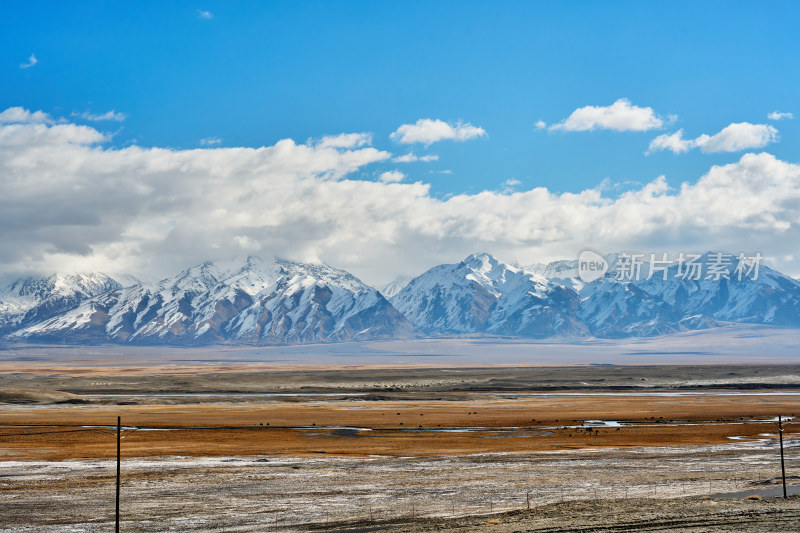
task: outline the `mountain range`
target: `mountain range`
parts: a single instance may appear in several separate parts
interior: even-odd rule
[[[129,276],[109,276],[101,273],[52,275],[48,277],[19,279],[0,291],[0,337],[7,341],[199,345],[204,344],[288,344],[461,335],[480,335],[522,338],[611,338],[661,335],[734,323],[751,323],[800,328],[800,282],[761,264],[757,279],[736,277],[740,265],[734,256],[723,277],[702,270],[696,277],[681,276],[681,264],[668,264],[656,275],[623,280],[613,272],[619,255],[605,256],[611,267],[605,275],[587,284],[578,275],[578,260],[523,266],[507,264],[489,254],[472,254],[459,263],[436,266],[413,279],[399,279],[378,291],[347,272],[328,266],[252,257],[231,270],[209,262],[185,270],[172,277],[150,284]],[[709,253],[702,256],[704,265],[714,256]]]

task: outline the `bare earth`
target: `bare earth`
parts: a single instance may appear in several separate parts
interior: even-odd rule
[[[0,364],[0,531],[106,531],[112,526],[116,416],[123,418],[123,531],[531,531],[800,531],[800,500],[774,498],[780,479],[776,416],[785,416],[786,468],[792,486],[798,473],[796,455],[800,442],[800,395],[800,364],[511,366],[363,365],[209,362],[162,360],[78,364],[74,356],[20,361],[15,349]]]

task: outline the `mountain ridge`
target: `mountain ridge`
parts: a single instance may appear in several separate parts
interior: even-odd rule
[[[633,279],[617,278],[613,266],[624,254],[606,255],[612,265],[604,276],[588,284],[579,278],[577,260],[565,260],[526,266],[508,264],[487,253],[475,253],[456,263],[438,265],[408,281],[400,279],[379,291],[345,271],[322,264],[307,264],[252,256],[230,269],[208,261],[156,282],[125,283],[104,274],[58,274],[42,278],[22,278],[0,290],[0,334],[5,340],[81,343],[172,344],[295,344],[435,336],[486,335],[525,338],[611,338],[656,336],[732,323],[762,324],[800,328],[800,282],[762,264],[757,280],[735,278],[736,269],[741,266],[734,255],[727,264],[726,279],[711,279],[710,270],[701,271],[697,279],[682,278],[675,262],[656,275]],[[716,253],[708,252],[700,257],[709,262]],[[387,299],[388,288],[398,291]]]
[[[115,342],[139,344],[212,344],[229,342],[259,344],[321,342],[362,339],[395,338],[414,334],[413,327],[375,290],[348,273],[325,265],[308,265],[275,259],[268,262],[251,256],[241,268],[230,273],[210,262],[186,269],[175,276],[153,283],[141,283],[123,288],[119,287],[86,299],[67,312],[18,330],[12,334],[13,338],[30,340],[80,342]]]

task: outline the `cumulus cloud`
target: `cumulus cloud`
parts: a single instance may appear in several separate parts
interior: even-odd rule
[[[197,13],[198,13],[198,17],[206,20],[210,20],[213,19],[213,13],[207,10],[198,10]]]
[[[51,123],[53,121],[49,114],[39,111],[32,112],[21,107],[12,107],[0,112],[0,124],[15,123]]]
[[[619,194],[600,186],[574,193],[555,193],[545,188],[491,191],[440,197],[425,183],[367,181],[349,177],[362,175],[366,166],[391,159],[391,154],[371,147],[340,148],[284,139],[271,146],[256,148],[176,149],[106,146],[104,134],[82,124],[31,122],[4,122],[0,131],[0,275],[69,270],[98,270],[141,273],[153,278],[173,274],[181,268],[207,260],[225,260],[248,253],[305,261],[322,261],[349,270],[369,283],[380,284],[401,275],[415,275],[437,263],[458,261],[472,251],[488,250],[511,262],[527,264],[550,259],[571,258],[586,247],[602,250],[691,251],[710,248],[754,252],[785,259],[788,243],[800,241],[800,166],[764,153],[747,153],[734,163],[713,167],[695,182],[671,185],[664,176]],[[800,265],[792,259],[778,267],[800,273]]]
[[[430,154],[421,156],[417,156],[413,153],[408,153],[403,155],[394,157],[391,161],[401,163],[422,162],[426,162],[437,161],[439,158],[439,156],[435,154]]]
[[[786,119],[793,119],[793,114],[790,112],[784,112],[774,111],[768,114],[769,119],[774,121]]]
[[[113,121],[122,122],[127,118],[127,114],[113,110],[101,114],[97,114],[87,111],[80,113],[73,112],[71,116],[85,119],[91,121]]]
[[[22,63],[18,66],[22,69],[27,69],[34,66],[38,63],[38,59],[35,56],[35,54],[31,54],[28,59],[27,63]]]
[[[600,129],[604,130],[625,131],[646,131],[663,127],[664,121],[651,107],[641,107],[634,105],[626,98],[621,98],[609,106],[587,106],[579,108],[572,112],[570,116],[558,123],[550,126],[550,131],[591,131]]]
[[[368,146],[372,144],[372,133],[342,133],[337,135],[327,136],[322,137],[317,144],[318,147],[323,148],[333,148],[350,149],[364,146]]]
[[[390,170],[382,173],[379,177],[379,181],[382,183],[394,183],[402,181],[406,176],[404,173],[398,170]]]
[[[543,120],[538,120],[534,125],[537,130],[541,130],[546,128],[547,126],[546,122],[542,121]]]
[[[201,146],[213,146],[221,144],[222,140],[221,138],[217,137],[207,137],[205,138],[204,138],[199,141]]]
[[[0,145],[7,147],[18,147],[22,149],[33,145],[37,146],[86,145],[91,145],[107,141],[109,137],[88,126],[78,125],[69,123],[65,124],[48,125],[43,123],[13,123],[0,126]]]
[[[390,138],[394,139],[403,144],[421,143],[427,145],[443,140],[464,141],[486,136],[486,132],[483,128],[460,122],[454,123],[445,122],[439,119],[419,119],[415,124],[403,124],[397,130],[390,134]]]
[[[668,149],[674,153],[684,153],[694,148],[698,148],[705,153],[728,152],[733,152],[763,147],[778,140],[778,130],[772,126],[768,125],[743,122],[730,124],[719,132],[711,136],[703,134],[694,139],[683,139],[684,133],[682,129],[672,134],[662,134],[651,141],[647,154]]]

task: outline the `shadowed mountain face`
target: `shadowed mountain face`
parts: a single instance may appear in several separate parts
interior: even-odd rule
[[[619,255],[606,256],[612,266],[604,277],[586,284],[577,277],[577,263],[571,260],[523,268],[507,264],[488,254],[475,254],[456,264],[439,265],[408,282],[393,285],[394,289],[404,285],[390,300],[345,271],[326,266],[250,258],[240,267],[228,271],[211,262],[195,266],[161,282],[124,284],[103,274],[54,275],[48,278],[19,280],[0,292],[0,333],[7,339],[84,343],[113,342],[139,344],[284,344],[406,338],[417,335],[487,334],[525,338],[606,337],[652,336],[712,327],[730,322],[800,327],[800,282],[762,265],[757,278],[737,276],[738,262],[734,257],[723,276],[714,276],[706,269],[691,277],[683,276],[677,263],[650,277],[646,272],[637,279],[620,279],[612,268]],[[711,256],[706,253],[701,261],[704,265]]]
[[[83,342],[118,342],[144,344],[207,344],[232,342],[260,344],[322,342],[348,340],[404,337],[414,333],[413,327],[383,296],[348,273],[322,265],[309,265],[276,260],[266,262],[252,257],[240,268],[228,273],[211,262],[188,269],[175,276],[154,284],[141,284],[115,289],[85,300],[71,310],[14,332],[15,337],[33,340]]]

